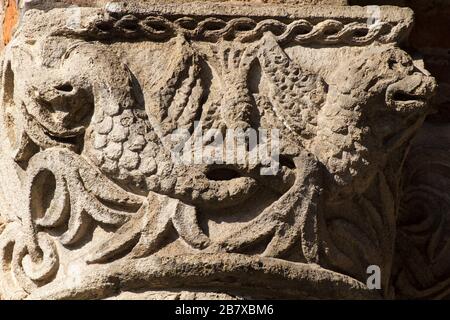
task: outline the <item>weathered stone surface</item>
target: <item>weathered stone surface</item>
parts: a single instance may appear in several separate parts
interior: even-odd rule
[[[415,13],[415,24],[409,38],[406,50],[415,56],[422,57],[425,66],[437,80],[438,91],[433,103],[434,110],[418,133],[418,137],[414,140],[406,161],[401,209],[398,225],[397,246],[398,250],[394,275],[393,277],[398,296],[410,298],[449,298],[448,278],[449,274],[447,223],[450,217],[450,211],[448,207],[448,163],[447,154],[449,149],[448,138],[448,126],[450,119],[450,32],[449,22],[450,2],[446,0],[417,0],[405,1],[385,0],[381,1],[353,0],[350,4],[367,5],[387,4],[410,7]]]
[[[25,12],[20,28],[4,51],[2,81],[0,195],[0,294],[4,298],[54,299],[159,298],[379,298],[439,296],[440,290],[418,294],[404,257],[394,250],[396,242],[401,250],[405,241],[396,237],[399,226],[408,221],[398,207],[409,204],[402,195],[402,170],[409,143],[431,111],[430,102],[436,91],[436,83],[419,62],[400,48],[412,28],[412,10],[380,6],[376,22],[370,9],[361,7],[263,5],[224,3],[130,4],[118,2],[102,8],[59,8],[44,10],[38,6]],[[185,143],[194,143],[195,133],[213,129],[220,133],[250,129],[280,132],[280,168],[275,175],[261,175],[264,161],[237,163],[176,163],[173,157],[174,135],[181,129],[193,134]],[[370,290],[366,284],[368,267],[375,265],[381,267],[381,290]],[[258,148],[275,145],[274,135],[266,141],[258,138]],[[443,274],[435,271],[436,278],[423,284],[430,285]],[[201,142],[201,147],[209,147],[210,139]]]
[[[431,120],[447,124],[450,120],[450,25],[448,17],[450,16],[450,2],[446,0],[412,0],[408,1],[400,0],[384,0],[380,1],[360,0],[352,0],[349,4],[358,5],[394,5],[410,7],[415,13],[415,22],[413,30],[411,32],[406,50],[416,56],[420,55],[423,59],[426,67],[433,75],[439,83],[438,95],[435,103],[435,107],[438,112],[430,118]]]
[[[305,5],[346,5],[348,0],[210,0],[207,2],[220,2],[243,3],[266,4],[282,4]],[[36,0],[22,0],[23,3],[27,2],[31,3],[35,5],[42,5],[42,4],[55,7],[61,5],[73,5],[94,7],[95,6],[102,6],[112,1],[104,0]],[[156,3],[162,3],[162,4],[171,2],[174,3],[178,2],[185,3],[191,2],[201,3],[206,1],[192,0],[173,0],[169,1],[153,0],[128,0],[127,3],[147,4]]]

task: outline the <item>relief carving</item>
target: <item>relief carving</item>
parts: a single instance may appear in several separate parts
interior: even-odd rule
[[[428,299],[447,299],[449,294],[449,283],[448,279],[449,263],[448,252],[449,248],[448,225],[449,202],[447,193],[449,180],[448,173],[450,163],[448,154],[449,142],[449,127],[445,123],[427,122],[421,129],[413,141],[410,152],[405,164],[401,201],[398,220],[398,233],[396,241],[397,253],[394,265],[393,283],[398,290],[398,295],[403,298]]]
[[[392,277],[400,200],[400,178],[408,145],[430,110],[429,102],[435,91],[435,81],[397,46],[409,31],[413,17],[409,9],[383,9],[383,22],[368,26],[364,8],[340,8],[334,16],[327,11],[268,6],[270,17],[261,9],[246,4],[238,15],[230,4],[167,5],[129,6],[114,2],[103,9],[80,8],[80,25],[68,27],[68,9],[28,10],[20,30],[6,50],[3,64],[1,126],[3,136],[1,177],[9,177],[7,186],[0,190],[0,266],[0,294],[6,298],[107,298],[131,295],[138,291],[163,296],[178,288],[210,292],[210,296],[304,298],[391,298],[395,296]],[[261,175],[266,162],[181,164],[173,161],[174,136],[181,128],[192,135],[183,144],[194,144],[195,133],[213,129],[227,137],[229,130],[278,130],[280,138],[279,170],[273,175]],[[378,265],[382,271],[382,290],[369,290],[366,285],[367,266]],[[275,145],[273,136],[257,145]],[[280,18],[287,9],[290,18]]]

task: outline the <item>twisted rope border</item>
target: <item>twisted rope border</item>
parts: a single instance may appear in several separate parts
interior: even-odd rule
[[[76,30],[65,29],[54,34],[86,38],[93,40],[105,40],[113,38],[140,39],[151,41],[165,41],[177,35],[183,35],[188,39],[203,41],[215,42],[221,39],[228,40],[236,40],[244,43],[258,40],[267,32],[273,33],[279,43],[335,45],[339,44],[357,46],[363,46],[374,42],[387,43],[397,42],[408,26],[401,23],[396,24],[385,22],[369,25],[367,23],[357,22],[344,23],[333,19],[328,19],[315,24],[305,19],[301,19],[286,23],[272,18],[259,21],[252,18],[244,17],[233,18],[229,20],[213,17],[198,19],[186,16],[172,21],[162,15],[151,15],[141,19],[131,14],[116,17],[106,14],[101,18],[94,21],[85,28]]]

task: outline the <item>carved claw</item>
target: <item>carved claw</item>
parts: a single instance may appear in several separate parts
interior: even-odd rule
[[[297,168],[297,177],[293,187],[271,206],[265,209],[263,213],[238,231],[232,234],[219,244],[208,249],[208,251],[216,250],[231,252],[239,252],[257,244],[266,239],[272,238],[262,255],[279,258],[287,253],[294,245],[298,244],[302,254],[309,263],[318,263],[318,229],[319,199],[322,189],[322,175],[321,168],[316,159],[306,155],[302,155],[295,160]]]
[[[90,255],[87,259],[87,263],[103,263],[115,258],[126,251],[131,250],[131,257],[136,258],[144,257],[152,254],[162,249],[163,244],[162,242],[171,230],[175,230],[180,237],[193,248],[199,249],[203,249],[209,245],[210,241],[208,237],[202,232],[198,225],[195,208],[187,205],[178,200],[152,193],[151,192],[146,202],[141,208],[135,217],[118,229],[113,238],[103,243],[96,249],[94,254]]]
[[[104,263],[113,258],[130,249],[135,245],[142,233],[141,226],[139,220],[143,218],[146,212],[148,212],[148,203],[146,202],[132,219],[117,230],[113,238],[107,241],[102,243],[85,259],[88,264]]]
[[[172,227],[173,227],[180,237],[193,248],[199,249],[203,249],[208,246],[210,241],[206,235],[202,232],[198,225],[195,208],[187,205],[175,199],[163,197],[159,206],[155,207],[150,212],[149,218],[146,219],[146,223],[138,245],[134,248],[132,253],[134,257],[140,257],[147,256],[159,250],[160,241],[166,236]]]

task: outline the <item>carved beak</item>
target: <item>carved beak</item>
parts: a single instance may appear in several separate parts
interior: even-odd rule
[[[407,128],[402,128],[386,137],[384,144],[388,150],[398,147],[408,137],[414,134],[415,130],[421,125],[430,108],[430,101],[436,92],[436,82],[434,78],[420,73],[415,73],[389,86],[386,93],[386,101],[387,105],[395,110],[402,115],[404,122],[407,123]]]
[[[436,82],[434,78],[420,73],[415,73],[412,75],[408,76],[401,80],[389,86],[386,93],[386,102],[388,106],[393,108],[399,112],[408,114],[418,112],[422,113],[426,111],[425,108],[428,108],[428,103],[436,91]]]

